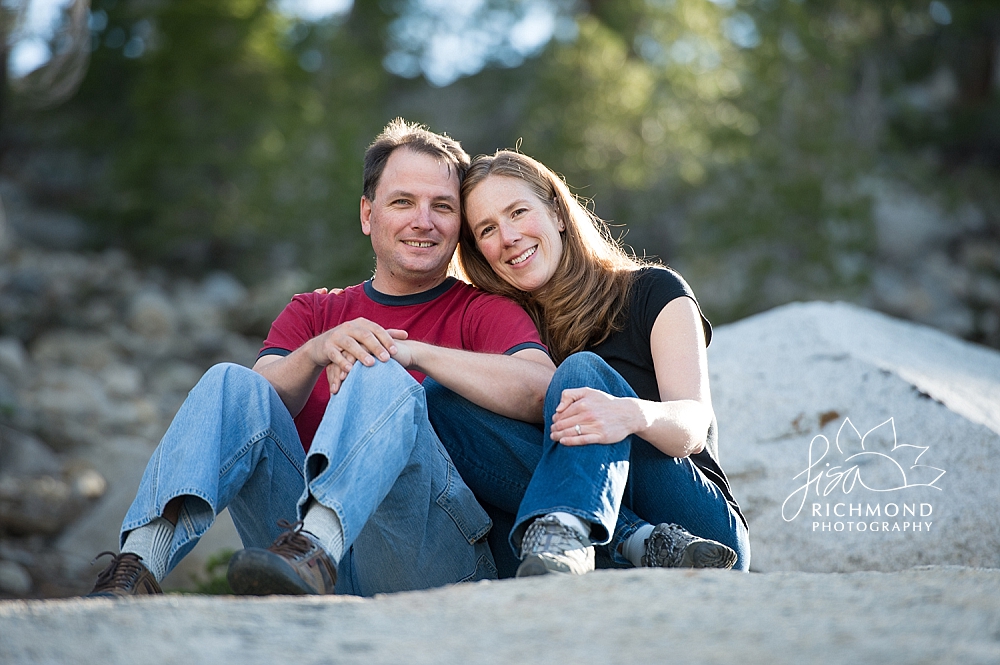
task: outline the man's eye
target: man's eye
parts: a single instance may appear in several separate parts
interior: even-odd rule
[[[393,205],[405,205],[409,204],[409,200],[405,199],[397,199],[392,202]]]

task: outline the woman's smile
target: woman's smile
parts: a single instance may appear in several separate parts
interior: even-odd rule
[[[537,245],[535,245],[514,257],[507,262],[512,265],[518,265],[522,263],[535,254],[537,250]]]

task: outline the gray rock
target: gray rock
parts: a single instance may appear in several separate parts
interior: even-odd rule
[[[17,562],[5,560],[0,560],[0,592],[21,596],[25,595],[31,591],[32,585],[32,580],[30,575],[26,569]]]
[[[11,249],[14,243],[14,238],[8,226],[2,199],[2,189],[0,189],[0,256],[4,255]]]
[[[1000,353],[955,339],[943,333],[845,304],[792,304],[718,329],[709,351],[714,406],[720,425],[720,453],[735,493],[750,521],[753,552],[752,569],[762,571],[792,570],[813,571],[900,570],[914,565],[945,564],[997,567],[1000,563],[1000,525],[995,509],[1000,503],[995,460],[1000,434]]]
[[[27,355],[23,346],[19,339],[11,337],[0,338],[0,373],[15,381],[20,379],[24,374],[27,364]]]
[[[207,276],[201,285],[200,295],[203,300],[225,309],[231,309],[239,306],[245,302],[248,296],[248,291],[237,279],[228,273],[217,271]]]
[[[49,476],[30,478],[7,476],[0,476],[0,526],[5,532],[17,534],[34,534],[53,535],[58,533],[68,524],[81,514],[86,506],[82,498],[75,494],[71,485],[63,480]]]
[[[156,339],[167,338],[175,333],[178,323],[178,315],[172,303],[163,293],[155,290],[147,290],[137,294],[130,304],[128,323],[131,329],[146,337]]]
[[[189,363],[175,361],[158,366],[152,374],[150,383],[155,393],[178,393],[185,394],[192,389],[204,373],[199,368]]]
[[[126,602],[84,600],[0,602],[0,660],[9,664],[78,662],[135,663],[137,650],[145,662],[271,664],[275,662],[364,664],[575,663],[580,665],[614,663],[881,664],[937,663],[992,664],[1000,661],[997,618],[1000,614],[1000,571],[953,568],[933,568],[893,573],[816,574],[792,573],[745,575],[726,571],[645,569],[464,584],[428,591],[383,595],[370,600],[338,596],[258,599],[179,596],[144,598]]]
[[[5,426],[0,425],[0,467],[4,474],[22,476],[45,475],[55,475],[61,472],[62,464],[56,453],[34,436]]]
[[[105,335],[68,329],[63,329],[44,333],[32,346],[32,357],[36,363],[59,366],[73,366],[98,371],[118,360],[120,350],[116,344]]]
[[[108,395],[116,398],[135,397],[141,393],[143,381],[142,373],[135,367],[122,363],[115,362],[107,366],[100,372],[100,376],[106,388]]]

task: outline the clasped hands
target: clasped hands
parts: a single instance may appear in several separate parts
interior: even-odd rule
[[[311,340],[310,357],[318,367],[325,367],[331,394],[336,394],[356,361],[366,366],[373,366],[377,361],[386,362],[393,358],[404,367],[409,367],[413,363],[412,346],[408,343],[402,343],[408,336],[405,330],[385,328],[364,318],[359,318],[340,324]]]

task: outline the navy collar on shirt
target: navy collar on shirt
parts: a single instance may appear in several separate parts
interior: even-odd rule
[[[442,295],[453,286],[457,279],[449,276],[444,282],[429,290],[413,294],[398,296],[390,295],[379,292],[372,286],[372,280],[368,280],[363,283],[364,292],[370,299],[379,304],[390,306],[404,306],[421,304],[429,302]]]

